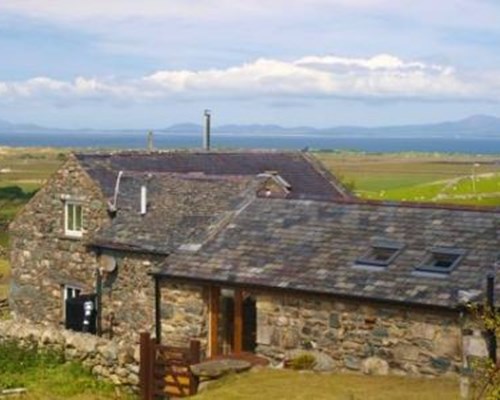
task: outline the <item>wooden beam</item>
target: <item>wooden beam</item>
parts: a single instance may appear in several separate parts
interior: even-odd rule
[[[241,353],[243,345],[243,295],[241,289],[236,289],[234,292],[234,328],[233,349],[233,353]]]
[[[153,364],[151,344],[150,334],[147,332],[142,332],[140,335],[140,366],[139,370],[140,386],[140,396],[141,400],[152,400],[152,374]]]
[[[211,357],[215,356],[219,354],[218,347],[218,330],[219,322],[220,300],[220,288],[216,286],[210,286],[209,293],[209,354]]]
[[[200,354],[201,348],[199,340],[190,340],[190,356],[189,365],[198,364],[200,361]],[[196,376],[189,369],[190,377],[189,381],[190,385],[189,391],[189,395],[193,395],[197,393],[199,382],[199,378]]]

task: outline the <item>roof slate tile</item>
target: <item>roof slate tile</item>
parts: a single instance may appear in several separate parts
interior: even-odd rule
[[[262,285],[271,288],[284,288],[334,294],[446,307],[457,307],[459,290],[484,290],[486,274],[491,271],[500,247],[498,232],[500,213],[494,210],[490,212],[374,204],[256,199],[231,221],[232,229],[223,230],[196,253],[188,255],[172,255],[158,273],[170,277],[224,281],[225,275],[220,274],[219,266],[226,265],[225,272],[232,271],[231,279],[239,284]],[[396,240],[405,244],[402,252],[388,267],[373,271],[353,267],[355,261],[365,252],[375,238],[380,239]],[[460,264],[449,274],[415,272],[428,249],[440,245],[466,249],[466,253]],[[445,222],[433,224],[437,220]]]

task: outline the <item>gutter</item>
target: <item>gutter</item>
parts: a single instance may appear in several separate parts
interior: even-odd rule
[[[147,254],[168,256],[172,252],[165,250],[160,250],[147,248],[121,243],[101,241],[95,241],[86,244],[87,247],[94,248],[101,248],[113,250],[134,252],[135,253]]]
[[[311,295],[331,296],[343,299],[367,302],[371,302],[403,306],[409,306],[413,307],[417,306],[421,308],[452,312],[460,312],[466,309],[465,305],[458,304],[454,306],[448,306],[442,305],[421,303],[402,300],[387,299],[365,296],[358,296],[354,294],[350,294],[311,290],[291,287],[286,288],[282,287],[270,286],[263,284],[250,284],[218,279],[199,278],[191,277],[185,277],[173,275],[159,271],[155,272],[152,271],[147,273],[156,280],[167,279],[199,283],[207,285],[212,284],[219,284],[222,286],[239,288],[244,289],[256,289],[286,293],[299,293]]]

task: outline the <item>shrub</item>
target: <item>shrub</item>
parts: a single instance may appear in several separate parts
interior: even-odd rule
[[[0,199],[9,200],[15,200],[19,199],[26,200],[30,199],[35,194],[35,190],[34,192],[26,192],[20,187],[16,185],[14,185],[10,186],[0,187]]]

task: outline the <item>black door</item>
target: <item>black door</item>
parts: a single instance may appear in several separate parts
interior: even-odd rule
[[[96,335],[96,318],[97,314],[96,309],[96,294],[90,294],[88,295],[82,295],[72,298],[67,298],[65,308],[66,312],[65,319],[65,327],[68,329],[80,332],[88,332]],[[91,311],[86,313],[85,308],[87,303],[89,309],[91,305]]]

